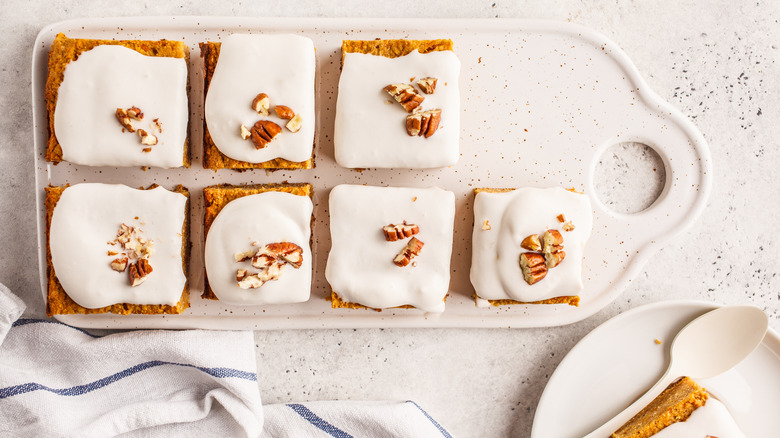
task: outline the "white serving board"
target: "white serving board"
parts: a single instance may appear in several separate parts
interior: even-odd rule
[[[572,323],[592,315],[619,296],[652,253],[691,225],[704,207],[711,185],[712,174],[709,150],[700,132],[679,112],[651,91],[628,58],[616,45],[592,30],[567,23],[517,20],[313,19],[197,17],[82,18],[50,25],[40,32],[33,51],[32,77],[41,287],[46,296],[44,187],[49,184],[100,182],[145,186],[154,182],[169,188],[181,182],[191,190],[192,256],[189,277],[192,294],[191,307],[181,315],[69,315],[56,318],[74,326],[97,328],[185,328],[242,329],[397,327],[542,327]],[[71,37],[118,39],[178,39],[190,45],[192,168],[184,169],[91,168],[64,163],[54,166],[44,160],[47,127],[43,90],[46,77],[48,48],[59,31]],[[370,169],[360,172],[340,167],[334,162],[332,137],[342,40],[375,38],[452,39],[461,64],[461,158],[455,167],[428,170]],[[311,170],[266,172],[207,171],[201,167],[203,88],[198,42],[221,39],[235,32],[299,34],[313,39],[317,52],[317,105],[316,168]],[[330,245],[327,198],[330,188],[341,183],[418,187],[439,186],[456,194],[456,217],[450,293],[444,314],[426,314],[414,309],[363,310],[331,309],[324,269]],[[582,299],[579,308],[565,305],[521,305],[485,308],[475,308],[469,276],[473,189],[480,187],[562,187],[584,190],[594,206],[594,230],[585,250]],[[311,300],[303,304],[251,307],[230,306],[199,298],[204,282],[202,254],[203,187],[219,183],[242,183],[311,182],[315,188],[314,275]],[[611,212],[596,198],[593,182],[594,168],[604,150],[619,142],[639,141],[654,148],[666,164],[666,185],[659,199],[647,210],[630,216]]]
[[[697,317],[720,306],[714,303],[695,301],[663,301],[635,308],[613,318],[596,328],[573,347],[552,374],[537,405],[530,438],[579,438],[594,430],[636,400],[660,378],[668,365],[670,347],[675,336],[685,325]],[[745,436],[756,438],[776,437],[780,424],[777,408],[780,404],[780,335],[770,328],[761,345],[736,367],[715,378],[696,380],[725,405]],[[566,421],[561,421],[561,412],[566,412]]]

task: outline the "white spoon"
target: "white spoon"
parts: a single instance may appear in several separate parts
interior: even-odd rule
[[[688,376],[694,379],[705,379],[714,377],[734,367],[749,355],[761,342],[768,328],[768,317],[761,309],[751,306],[728,306],[710,311],[688,323],[676,336],[672,342],[670,350],[670,363],[663,377],[648,391],[631,405],[594,431],[583,438],[607,438],[648,404],[671,383],[681,376]]]

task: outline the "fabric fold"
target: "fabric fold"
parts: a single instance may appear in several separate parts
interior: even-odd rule
[[[183,331],[137,331],[100,336],[52,320],[18,319],[25,307],[8,289],[0,285],[0,356],[0,436],[78,436],[82,437],[129,436],[237,436],[258,437],[262,434],[263,414],[258,386],[253,333],[247,332],[191,330]]]
[[[316,402],[265,405],[264,409],[265,413],[264,438],[315,438],[390,437],[399,438],[434,437],[452,438],[451,434],[416,403],[412,401],[401,402],[385,401],[370,402],[362,401],[320,401]]]

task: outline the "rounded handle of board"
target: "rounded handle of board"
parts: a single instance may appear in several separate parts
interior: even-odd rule
[[[625,249],[625,258],[636,259],[635,255],[652,252],[647,249],[658,248],[692,226],[705,207],[712,184],[712,167],[709,149],[702,135],[694,125],[677,110],[656,96],[658,112],[655,122],[644,125],[640,131],[631,132],[629,136],[614,137],[603,144],[602,152],[613,145],[624,142],[633,142],[645,144],[657,152],[664,164],[666,176],[663,189],[659,197],[646,209],[637,213],[625,214],[612,211],[595,196],[591,195],[594,210],[606,221],[602,226],[623,230],[621,243]],[[586,191],[594,194],[593,176],[598,157],[591,164],[590,181]]]

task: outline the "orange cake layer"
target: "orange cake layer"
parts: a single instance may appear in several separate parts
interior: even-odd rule
[[[614,438],[647,438],[657,433],[669,425],[686,420],[692,413],[697,408],[705,405],[708,395],[705,389],[701,387],[692,379],[688,377],[684,377],[671,384],[649,404],[630,420],[609,437]]]

